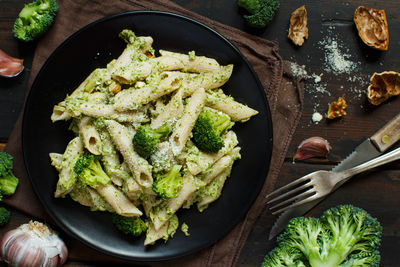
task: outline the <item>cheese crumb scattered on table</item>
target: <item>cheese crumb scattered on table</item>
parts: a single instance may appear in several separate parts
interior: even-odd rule
[[[314,112],[312,116],[312,121],[317,124],[323,119],[323,116],[318,112]]]

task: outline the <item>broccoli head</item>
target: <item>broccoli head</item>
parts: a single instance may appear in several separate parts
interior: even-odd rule
[[[6,175],[12,170],[13,166],[13,157],[9,154],[5,152],[0,152],[0,176],[4,176]]]
[[[164,199],[168,199],[173,198],[178,196],[178,191],[182,188],[183,184],[183,179],[181,175],[180,174],[181,165],[174,165],[170,171],[168,173],[164,174],[159,174],[155,175],[155,180],[153,183],[153,190],[156,194]]]
[[[4,207],[0,207],[0,226],[4,226],[5,224],[9,222],[11,215],[10,211],[9,211],[5,208]]]
[[[49,29],[53,22],[54,18],[58,11],[58,6],[56,0],[37,0],[33,2],[26,5],[21,11],[19,15],[14,24],[13,31],[15,37],[23,41],[31,41],[39,37]]]
[[[0,152],[0,200],[2,199],[2,195],[10,195],[14,194],[19,182],[18,178],[15,177],[12,171],[13,165],[13,157],[7,153],[5,152]]]
[[[125,29],[121,31],[118,36],[122,39],[128,44],[134,44],[137,40],[138,39],[133,31],[128,29]]]
[[[134,148],[137,153],[144,158],[148,158],[155,150],[161,139],[165,137],[171,133],[171,127],[166,123],[155,130],[148,125],[142,125],[136,133],[133,138],[133,142]]]
[[[140,235],[147,230],[147,225],[144,221],[139,218],[141,217],[125,217],[114,213],[112,216],[112,221],[116,228],[123,232],[125,234],[129,235],[138,236]]]
[[[280,4],[279,0],[238,0],[238,6],[244,8],[251,14],[243,16],[246,21],[248,25],[257,28],[261,28],[266,27],[273,18],[276,12],[280,8]]]
[[[317,267],[321,266],[328,267],[341,266],[339,267],[356,266],[379,266],[380,258],[378,247],[379,249],[382,232],[382,228],[378,221],[365,211],[350,205],[344,205],[332,208],[324,212],[320,219],[299,217],[291,220],[287,226],[285,232],[278,237],[278,248],[284,248],[289,247],[300,251],[304,256],[306,266]],[[267,262],[265,266],[282,266],[273,262],[270,257],[266,257]],[[275,255],[273,251],[269,254]]]
[[[74,171],[77,175],[82,183],[86,184],[94,188],[96,188],[100,184],[106,185],[112,180],[104,171],[101,165],[100,161],[100,157],[86,152],[80,156],[76,162],[74,167]]]
[[[199,149],[211,153],[215,153],[219,151],[224,145],[223,140],[220,135],[235,124],[231,121],[229,116],[223,113],[218,111],[211,108],[206,107],[200,114],[197,120],[192,132],[193,136],[192,140]]]
[[[298,267],[306,267],[306,266],[303,262],[304,258],[304,255],[297,249],[290,247],[286,245],[282,245],[284,246],[277,247],[273,249],[270,253],[266,255],[261,265],[261,267],[273,267],[280,266],[285,267],[283,266]]]
[[[13,174],[9,174],[5,176],[2,176],[0,179],[0,189],[1,193],[7,196],[14,194],[18,185],[19,181]]]

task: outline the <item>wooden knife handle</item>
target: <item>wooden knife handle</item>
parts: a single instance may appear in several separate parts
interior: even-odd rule
[[[398,114],[398,115],[377,132],[370,138],[376,146],[380,151],[380,152],[384,152],[386,150],[400,139],[400,114]]]

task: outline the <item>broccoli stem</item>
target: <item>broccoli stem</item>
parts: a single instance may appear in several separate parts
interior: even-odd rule
[[[219,136],[225,129],[231,125],[231,121],[225,117],[221,117],[221,119],[220,117],[216,123],[215,122],[216,130],[218,133]]]
[[[344,259],[341,253],[338,253],[334,251],[330,251],[328,256],[329,257],[322,259],[317,255],[313,256],[310,256],[309,261],[310,265],[313,267],[337,267]]]
[[[169,173],[168,178],[171,177],[173,177],[177,176],[180,171],[180,169],[183,167],[180,165],[174,165],[170,172]]]
[[[91,163],[95,165],[96,166],[90,169],[93,171],[94,175],[104,178],[105,180],[109,180],[110,179],[106,173],[104,171],[100,163],[100,160],[99,162],[98,160]]]

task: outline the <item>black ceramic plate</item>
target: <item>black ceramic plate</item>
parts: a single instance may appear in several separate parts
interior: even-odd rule
[[[260,191],[268,171],[272,147],[272,130],[270,112],[264,91],[253,70],[240,52],[223,37],[203,24],[175,14],[160,12],[131,12],[116,15],[99,20],[83,28],[71,36],[55,50],[43,66],[34,82],[27,101],[23,121],[23,150],[26,167],[34,189],[47,211],[62,229],[86,244],[102,252],[125,259],[143,261],[168,259],[192,253],[215,242],[223,237],[244,217]],[[186,222],[189,226],[190,237],[185,237],[179,229],[174,238],[165,243],[161,241],[152,246],[143,247],[144,237],[132,238],[125,236],[114,228],[109,214],[101,212],[91,212],[68,197],[56,200],[53,196],[58,178],[57,172],[50,164],[48,153],[53,152],[62,153],[68,143],[73,137],[73,133],[68,130],[69,122],[51,123],[50,116],[54,105],[61,101],[83,81],[93,69],[104,66],[111,60],[118,57],[125,47],[125,43],[118,37],[118,33],[125,28],[131,29],[138,35],[149,35],[153,37],[155,50],[163,49],[186,53],[194,49],[197,55],[204,55],[217,59],[220,64],[234,64],[233,76],[223,87],[225,91],[239,101],[259,110],[259,114],[245,123],[237,123],[234,127],[240,142],[242,158],[234,164],[231,176],[226,183],[221,197],[201,214],[195,207],[189,210],[179,210],[178,216],[181,223]]]

